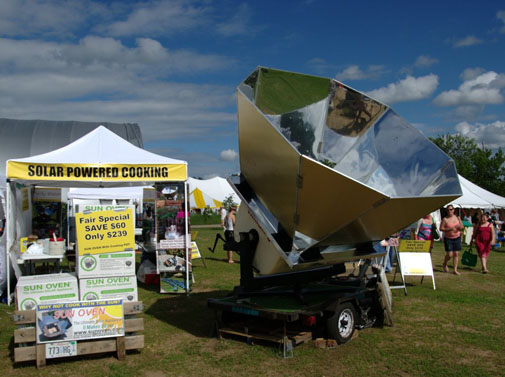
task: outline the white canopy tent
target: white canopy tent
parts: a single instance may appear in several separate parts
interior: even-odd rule
[[[134,145],[141,148],[143,147],[143,142],[140,128],[137,124],[127,123],[90,122],[68,121],[34,120],[21,120],[0,118],[0,175],[6,175],[5,162],[9,159],[14,159],[37,155],[58,149],[67,145],[97,128],[100,124]]]
[[[219,207],[226,198],[231,195],[235,204],[240,204],[240,199],[225,178],[217,177],[205,180],[201,180],[189,177],[188,180],[191,194],[197,189],[204,195],[205,202],[210,204],[214,203],[214,205],[210,205],[211,208]],[[197,201],[199,200],[191,199],[195,201],[195,208],[206,208],[196,206]]]
[[[179,182],[187,180],[187,165],[185,161],[172,159],[149,152],[135,146],[104,127],[100,126],[67,146],[48,153],[21,159],[8,160],[6,165],[7,177],[7,245],[6,249],[7,259],[11,258],[14,262],[18,251],[18,244],[17,240],[31,233],[31,188],[37,185],[55,187],[116,187],[147,186],[152,185],[156,182]]]
[[[5,289],[7,280],[6,263],[5,253],[6,247],[6,233],[4,232],[0,237],[0,296],[2,295]],[[5,218],[6,206],[5,198],[6,180],[5,176],[0,174],[0,223]]]
[[[459,174],[459,178],[462,191],[462,196],[448,204],[464,208],[479,208],[483,209],[498,208],[505,208],[505,198],[495,194],[482,188],[463,177]]]

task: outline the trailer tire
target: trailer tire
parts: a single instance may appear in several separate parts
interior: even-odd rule
[[[336,309],[333,315],[328,318],[326,322],[326,328],[328,337],[336,340],[338,344],[344,344],[351,340],[355,330],[356,318],[356,314],[355,309],[352,303],[348,302],[339,305]]]

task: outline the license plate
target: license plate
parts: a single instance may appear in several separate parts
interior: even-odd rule
[[[69,342],[46,343],[46,358],[57,358],[64,357],[73,356],[77,355],[77,341],[67,341]]]

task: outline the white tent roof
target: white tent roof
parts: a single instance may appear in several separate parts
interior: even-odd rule
[[[201,180],[189,177],[188,181],[190,188],[190,192],[193,192],[195,188],[197,188],[209,197],[218,201],[223,202],[228,195],[232,195],[233,200],[236,204],[240,204],[240,199],[225,178],[217,177],[205,180]]]
[[[105,186],[109,187],[149,185],[150,182],[163,181],[183,181],[187,179],[187,163],[181,160],[177,160],[152,153],[137,147],[120,137],[103,126],[99,127],[65,147],[44,154],[7,161],[7,178],[23,181],[27,181],[32,184],[47,185],[49,181],[54,185],[66,187],[88,187]]]
[[[222,202],[215,200],[208,195],[197,188],[193,188],[190,194],[190,208],[194,209],[195,208],[203,209],[208,207],[209,208],[216,208],[221,206]]]
[[[143,148],[143,143],[140,128],[137,124],[127,123],[90,122],[68,121],[30,120],[20,120],[0,118],[0,175],[6,175],[5,162],[9,159],[14,159],[37,155],[58,149],[65,146],[90,132],[96,128],[101,124],[134,145]]]
[[[505,208],[505,198],[495,194],[482,188],[463,177],[459,175],[462,192],[462,196],[448,204],[453,204],[451,205],[467,208]]]

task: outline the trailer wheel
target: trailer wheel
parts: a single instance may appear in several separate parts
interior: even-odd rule
[[[326,325],[328,337],[336,340],[338,344],[343,344],[348,342],[352,337],[354,333],[355,329],[355,320],[356,316],[354,307],[351,303],[347,302],[338,306],[333,315],[327,319]]]

